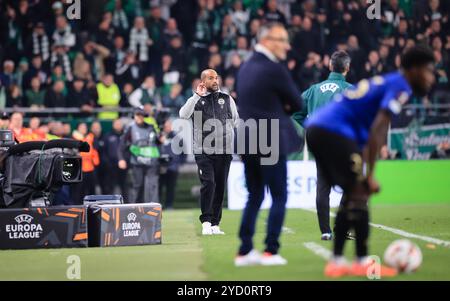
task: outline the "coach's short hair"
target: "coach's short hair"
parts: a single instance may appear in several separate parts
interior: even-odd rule
[[[413,47],[406,49],[404,53],[401,58],[401,67],[406,70],[410,69],[414,67],[419,67],[431,63],[435,62],[434,54],[432,50],[428,46],[424,45],[418,45]]]
[[[281,23],[277,22],[270,22],[261,26],[258,32],[257,37],[258,42],[267,37],[269,33],[272,29],[277,27],[284,28],[286,27]]]
[[[343,51],[337,51],[332,54],[331,59],[331,64],[333,71],[333,72],[340,73],[344,73],[349,68],[351,61],[351,59],[347,52]]]

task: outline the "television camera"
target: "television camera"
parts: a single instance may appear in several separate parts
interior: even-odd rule
[[[88,143],[69,139],[60,139],[48,141],[34,141],[22,143],[15,142],[13,133],[9,130],[0,130],[0,208],[20,208],[42,206],[51,206],[54,195],[63,185],[70,185],[82,182],[82,164],[79,152],[88,152],[90,148]]]

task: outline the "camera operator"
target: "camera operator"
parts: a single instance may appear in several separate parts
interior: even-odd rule
[[[128,165],[125,159],[128,153],[130,154],[130,159],[129,163],[132,171],[132,186],[129,195],[129,203],[146,202],[144,203],[159,202],[158,187],[159,183],[159,157],[160,159],[159,145],[163,142],[164,138],[159,137],[154,126],[145,122],[145,119],[148,115],[142,106],[135,109],[134,116],[134,121],[127,127],[120,140],[120,145],[118,153],[119,160],[118,165],[120,169],[127,169]]]
[[[163,125],[161,136],[164,137],[162,146],[161,147],[161,154],[168,156],[170,161],[162,166],[161,169],[159,184],[160,199],[164,200],[164,209],[173,209],[173,202],[175,197],[175,193],[179,171],[179,167],[185,162],[186,157],[183,153],[178,155],[174,153],[171,147],[171,141],[176,135],[172,128],[172,121],[168,118]]]

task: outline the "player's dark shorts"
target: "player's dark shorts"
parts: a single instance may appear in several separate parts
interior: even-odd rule
[[[361,152],[356,142],[343,136],[319,127],[312,126],[306,130],[306,139],[308,147],[315,157],[317,168],[320,169],[328,181],[331,186],[337,185],[341,187],[346,193],[350,192],[358,181],[364,181],[363,170],[363,165]]]

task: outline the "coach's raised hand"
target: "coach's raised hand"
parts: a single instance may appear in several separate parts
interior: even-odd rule
[[[197,87],[195,93],[202,97],[207,95],[207,89],[205,85],[203,84],[205,83],[200,83]]]

